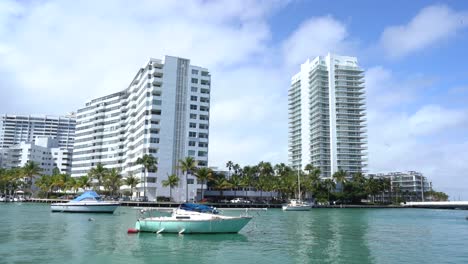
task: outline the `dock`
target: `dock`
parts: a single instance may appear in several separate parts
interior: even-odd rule
[[[404,207],[415,208],[440,209],[460,209],[467,210],[468,208],[468,201],[445,201],[443,202],[408,202],[400,204]]]

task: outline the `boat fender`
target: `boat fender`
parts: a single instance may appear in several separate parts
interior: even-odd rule
[[[130,228],[129,228],[127,232],[128,234],[132,234],[139,233],[139,230],[138,229]]]

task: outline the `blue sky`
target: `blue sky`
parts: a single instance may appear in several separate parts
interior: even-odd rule
[[[464,1],[238,1],[206,1],[198,0],[176,1],[61,1],[57,0],[29,1],[0,1],[0,113],[63,115],[83,106],[86,100],[124,89],[135,73],[150,57],[161,58],[166,54],[190,58],[193,64],[209,68],[213,77],[210,135],[210,165],[222,167],[229,160],[245,165],[262,161],[287,162],[287,93],[290,78],[307,58],[332,52],[357,57],[366,72],[369,150],[369,173],[414,170],[422,172],[432,180],[435,188],[447,192],[453,199],[468,198],[468,51],[468,3]]]

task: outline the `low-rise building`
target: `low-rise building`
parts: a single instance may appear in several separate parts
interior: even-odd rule
[[[426,193],[432,190],[432,184],[422,173],[414,171],[409,171],[405,172],[392,172],[388,173],[368,174],[368,177],[371,177],[379,179],[389,179],[391,186],[391,192],[385,192],[375,197],[377,201],[390,202],[394,198],[399,197],[406,201],[424,201],[425,197],[424,193]]]
[[[27,162],[31,161],[37,163],[42,170],[41,174],[51,175],[54,168],[58,168],[60,172],[70,174],[71,168],[72,149],[63,147],[59,147],[59,143],[57,139],[46,137],[37,137],[34,142],[21,142],[12,146],[5,148],[0,151],[0,159],[1,161],[0,166],[3,168],[12,168],[23,167]]]

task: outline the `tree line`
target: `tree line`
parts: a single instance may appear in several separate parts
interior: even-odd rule
[[[233,190],[235,196],[247,196],[247,191],[253,189],[260,192],[260,199],[273,199],[273,193],[277,194],[277,199],[281,201],[297,197],[312,198],[319,203],[329,203],[333,201],[338,201],[342,203],[359,203],[364,199],[379,203],[391,201],[397,203],[411,200],[419,194],[403,192],[398,185],[392,185],[389,178],[367,178],[361,173],[350,174],[344,171],[335,172],[330,178],[322,178],[320,169],[310,164],[306,165],[304,170],[296,170],[283,163],[273,165],[269,162],[260,162],[256,165],[241,166],[230,161],[225,164],[229,175],[204,167],[198,167],[193,157],[187,157],[178,161],[177,167],[185,178],[186,197],[188,197],[188,174],[196,177],[201,190],[201,198],[204,198],[205,186],[213,190],[218,190],[223,197],[223,191]],[[150,172],[157,172],[158,162],[154,156],[147,154],[142,157],[138,158],[136,163],[144,168],[144,181],[130,173],[124,179],[117,168],[106,168],[99,163],[89,171],[86,176],[74,177],[54,169],[52,175],[44,175],[36,180],[35,184],[47,198],[50,193],[93,189],[99,192],[103,191],[112,196],[117,195],[123,185],[130,186],[130,196],[138,184],[143,183],[143,196],[147,196],[146,178]],[[28,162],[22,168],[0,169],[0,190],[23,189],[32,194],[32,187],[33,179],[41,174],[41,168],[35,162]],[[176,174],[172,174],[162,181],[163,187],[169,188],[171,200],[172,198],[172,189],[180,185],[180,179]],[[425,193],[425,197],[435,200],[447,200],[448,196],[442,192],[431,191]],[[263,197],[263,192],[268,192],[271,197]],[[298,176],[300,180],[300,187],[301,193],[298,192]]]

